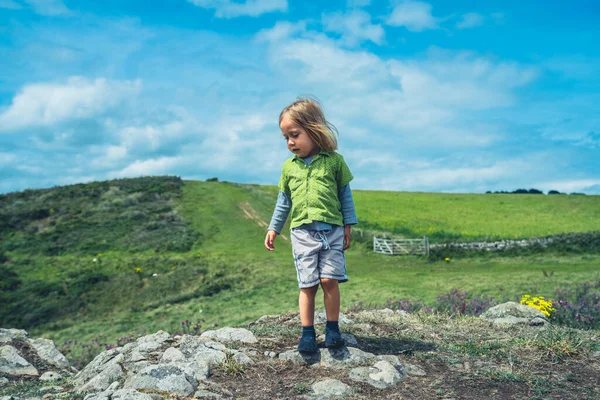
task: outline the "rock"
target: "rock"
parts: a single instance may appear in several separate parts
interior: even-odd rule
[[[115,391],[119,389],[120,383],[116,381],[109,385],[109,387],[102,392],[98,393],[89,394],[85,396],[84,400],[111,400],[110,398]]]
[[[352,388],[349,386],[338,380],[332,379],[327,379],[316,383],[312,385],[312,390],[315,396],[319,398],[332,399],[341,399],[346,397],[352,394]]]
[[[62,377],[61,374],[58,373],[53,371],[49,371],[45,373],[39,378],[42,381],[48,381],[57,380],[61,378]]]
[[[29,362],[19,355],[18,350],[11,346],[7,345],[0,347],[0,372],[13,376],[38,376],[39,374],[36,368],[32,365]]]
[[[376,361],[386,361],[388,362],[398,369],[403,370],[403,366],[398,357],[394,355],[379,355],[376,357]]]
[[[409,375],[414,376],[425,376],[427,375],[425,371],[423,369],[416,365],[412,364],[404,364],[404,372]]]
[[[221,399],[222,397],[221,395],[211,392],[207,390],[201,389],[202,390],[197,390],[194,395],[195,398],[202,399]]]
[[[36,351],[39,357],[45,362],[56,367],[61,368],[69,368],[69,362],[63,354],[59,352],[52,340],[41,338],[37,339],[29,339],[28,342]]]
[[[522,318],[511,316],[507,316],[509,317],[504,317],[492,319],[491,322],[495,325],[509,325],[524,324],[528,324],[530,320],[529,318]]]
[[[125,368],[126,369],[127,377],[134,375],[138,373],[145,368],[151,365],[153,365],[151,362],[144,360],[140,361],[134,362],[127,362],[122,364]]]
[[[114,392],[111,397],[111,400],[153,400],[152,396],[148,394],[137,392],[136,390],[128,389],[122,389]]]
[[[508,302],[492,307],[480,316],[489,320],[495,325],[529,324],[533,326],[543,326],[549,323],[545,315],[540,311],[532,307],[514,302]]]
[[[402,319],[406,319],[411,317],[411,314],[408,312],[404,310],[396,310],[396,315]]]
[[[264,353],[265,357],[270,358],[275,358],[279,355],[275,352],[271,351],[265,351]]]
[[[300,353],[296,350],[291,350],[280,354],[279,359],[287,361],[291,361],[298,364],[305,364],[335,368],[347,368],[371,364],[375,359],[375,355],[368,353],[356,348],[348,347],[343,347],[338,349],[319,349],[319,352],[309,355]]]
[[[126,380],[123,388],[130,389],[137,389],[160,390],[180,394],[184,396],[188,396],[195,392],[199,382],[195,379],[195,374],[190,368],[178,365],[170,364],[165,365],[153,365],[146,368],[136,375]]]
[[[28,338],[28,334],[25,330],[13,329],[4,329],[0,328],[0,344],[10,343],[13,340],[25,340]]]
[[[0,377],[0,387],[6,386],[10,381],[6,378],[4,377]]]
[[[379,313],[385,314],[388,315],[394,315],[394,311],[388,308],[383,308],[385,309],[379,309],[373,310],[374,312]]]
[[[532,326],[544,326],[550,323],[549,322],[546,318],[535,317],[529,321],[529,325]]]
[[[342,337],[345,343],[345,346],[350,347],[358,347],[358,343],[356,339],[353,335],[345,333],[341,333]],[[325,342],[325,335],[323,334],[316,339],[319,341]]]
[[[595,351],[591,353],[591,356],[594,358],[600,358],[600,351]]]
[[[365,352],[359,349],[350,347],[344,347],[337,349],[321,349],[321,365],[326,367],[335,368],[347,368],[365,365],[372,363],[375,359],[375,355],[371,353]]]
[[[290,350],[279,354],[278,359],[285,361],[290,361],[297,364],[305,364],[303,363],[309,364],[319,363],[321,356],[319,352],[312,354],[307,354],[301,353],[296,350]]]
[[[386,361],[378,361],[371,367],[361,367],[355,368],[350,371],[349,377],[354,380],[357,381],[365,382],[377,388],[382,389],[397,385],[399,383],[405,378],[392,364]]]
[[[170,339],[170,335],[166,332],[161,330],[157,332],[157,333],[138,338],[135,343],[137,351],[145,355],[162,347],[163,343]]]
[[[124,378],[125,374],[120,364],[116,363],[111,363],[108,367],[104,369],[86,383],[80,386],[75,387],[78,393],[93,392],[98,392],[106,390],[112,384]]]
[[[214,339],[214,340],[227,343],[232,342],[236,342],[250,344],[256,343],[258,342],[256,338],[252,332],[246,329],[242,328],[235,328],[227,327],[216,330],[212,330],[202,333],[201,337],[206,338]]]
[[[175,348],[171,347],[170,346],[163,354],[160,360],[161,364],[177,362],[181,362],[186,360],[185,355],[179,350]]]
[[[525,318],[528,320],[538,317],[541,318],[546,319],[545,315],[540,311],[532,307],[514,302],[506,302],[493,307],[489,309],[480,316],[487,319],[493,319],[510,317]]]
[[[248,365],[250,364],[254,364],[254,360],[253,360],[248,356],[242,352],[237,352],[239,351],[232,350],[233,357],[234,361],[240,364]]]
[[[113,365],[123,363],[125,358],[123,354],[121,354],[119,349],[112,349],[101,353],[94,358],[90,363],[73,378],[73,383],[76,388],[80,387],[103,371]]]
[[[192,361],[204,363],[211,366],[221,363],[225,358],[225,353],[222,351],[213,349],[206,346],[207,341],[206,340],[196,336],[184,335],[181,340],[179,349],[184,355],[188,361]]]

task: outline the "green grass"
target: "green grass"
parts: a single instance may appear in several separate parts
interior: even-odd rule
[[[411,237],[428,236],[434,239],[459,238],[471,239],[488,238],[504,238],[508,239],[537,237],[566,232],[582,232],[598,230],[600,215],[600,196],[578,196],[572,195],[552,196],[521,194],[458,194],[362,191],[353,191],[357,211],[362,227],[379,229]]]
[[[135,193],[144,193],[143,182],[125,180],[88,186],[60,188],[56,194],[50,190],[0,196],[1,235],[12,243],[0,255],[8,260],[3,265],[0,257],[0,302],[4,305],[0,314],[3,327],[27,329],[31,335],[51,338],[59,344],[75,338],[84,343],[110,344],[125,336],[149,333],[162,329],[172,333],[183,329],[180,322],[201,320],[203,329],[244,323],[266,315],[297,310],[298,292],[290,242],[283,237],[276,238],[276,252],[267,252],[263,245],[266,226],[272,213],[277,193],[277,187],[213,182],[186,181],[178,185],[169,177],[169,198],[154,212],[150,195],[136,195],[150,219],[161,224],[150,224],[145,220],[128,219],[125,230],[121,215],[134,214],[136,204],[120,202]],[[341,286],[343,308],[359,302],[375,306],[390,300],[406,298],[431,304],[439,295],[456,288],[474,293],[517,299],[524,293],[546,295],[571,284],[600,280],[600,254],[563,254],[547,253],[505,257],[490,255],[451,259],[450,263],[429,261],[419,257],[392,257],[371,253],[370,230],[429,236],[436,238],[531,237],[554,233],[591,231],[600,226],[600,196],[478,195],[464,195],[355,191],[355,200],[364,238],[357,237],[347,256],[349,282]],[[44,227],[50,221],[70,234],[52,239],[60,244],[61,254],[51,255],[31,250],[36,246],[52,248],[45,240],[47,233]],[[85,222],[88,217],[96,221],[103,217],[102,228],[91,241],[84,237],[92,232]],[[57,199],[51,214],[42,201],[42,196],[63,199],[64,213]],[[190,244],[177,251],[169,250],[170,243],[179,243],[179,235]],[[145,179],[152,191],[162,185],[159,178]],[[98,205],[110,197],[113,208],[105,210]],[[151,231],[152,245],[148,247],[140,240]],[[30,211],[20,213],[16,223],[12,216],[20,207]],[[130,231],[137,234],[129,247],[126,240]],[[103,241],[100,233],[111,231],[110,241]],[[132,185],[117,191],[110,186]],[[68,219],[69,211],[80,217]],[[86,203],[96,212],[87,212]]]

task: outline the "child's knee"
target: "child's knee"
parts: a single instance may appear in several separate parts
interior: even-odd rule
[[[320,281],[323,288],[323,290],[333,289],[334,288],[338,286],[338,281],[337,279],[327,278],[321,278]]]

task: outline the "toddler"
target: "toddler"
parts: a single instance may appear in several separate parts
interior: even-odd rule
[[[338,284],[347,281],[344,250],[350,248],[351,236],[351,225],[358,223],[349,184],[353,177],[342,156],[335,152],[337,148],[336,128],[326,120],[321,106],[316,100],[301,98],[284,108],[279,117],[279,125],[288,149],[295,155],[284,162],[279,185],[279,193],[273,216],[265,240],[265,247],[273,252],[275,238],[281,231],[287,218],[291,216],[291,239],[300,292],[299,307],[302,326],[302,335],[297,349],[304,353],[313,353],[318,351],[314,326],[315,297],[320,283],[324,293],[324,303],[327,317],[325,346],[329,348],[336,348],[344,345],[338,323],[340,307],[340,294]]]

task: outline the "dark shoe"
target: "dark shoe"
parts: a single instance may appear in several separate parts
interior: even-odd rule
[[[340,332],[335,330],[326,330],[326,335],[325,344],[327,348],[339,348],[344,346],[345,344]]]
[[[298,351],[302,353],[314,353],[318,351],[318,347],[317,345],[316,338],[313,336],[302,336],[298,345]]]

